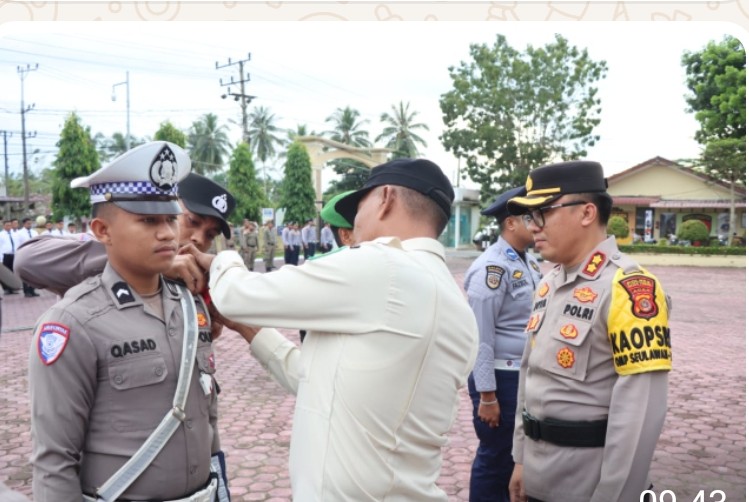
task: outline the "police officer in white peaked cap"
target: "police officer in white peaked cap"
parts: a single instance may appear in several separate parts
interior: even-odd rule
[[[204,501],[229,500],[220,468],[223,460],[210,456],[217,444],[215,367],[210,334],[210,318],[204,303],[195,301],[185,287],[161,276],[171,266],[179,247],[177,185],[190,171],[190,158],[179,146],[158,140],[132,149],[89,176],[73,180],[71,187],[89,187],[93,209],[91,231],[106,248],[108,261],[103,272],[68,290],[63,299],[41,316],[35,329],[29,360],[33,444],[32,455],[34,500],[39,502],[139,500],[160,501]]]

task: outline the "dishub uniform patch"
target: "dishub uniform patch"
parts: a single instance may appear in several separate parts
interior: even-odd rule
[[[672,366],[672,356],[670,338],[670,329],[668,325],[668,306],[665,294],[656,278],[644,270],[635,274],[626,275],[623,270],[619,268],[612,282],[612,295],[608,321],[609,336],[616,372],[622,375],[628,375],[653,371],[669,371]]]
[[[486,284],[489,289],[496,289],[500,286],[502,277],[505,273],[505,269],[499,266],[493,265],[488,265],[486,268]]]
[[[70,327],[59,323],[45,323],[40,327],[37,345],[38,353],[41,360],[45,365],[51,365],[61,356],[68,342],[70,335]]]

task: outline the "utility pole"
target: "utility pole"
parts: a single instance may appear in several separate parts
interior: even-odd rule
[[[8,154],[7,141],[8,137],[12,137],[12,132],[4,131],[0,131],[3,136],[4,149],[5,181],[5,193],[6,197],[9,196],[8,188],[9,184],[9,175],[8,158]],[[10,204],[8,200],[5,205],[5,220],[10,219]]]
[[[32,104],[27,107],[24,104],[24,81],[28,73],[38,70],[38,63],[32,68],[28,63],[25,68],[18,66],[17,71],[20,77],[21,83],[21,131],[23,166],[24,192],[24,200],[23,213],[26,214],[29,208],[29,189],[28,172],[26,148],[26,138],[27,138],[25,126],[25,114],[30,111],[36,106]]]
[[[126,126],[125,147],[125,151],[128,151],[130,148],[130,96],[129,75],[129,71],[126,71],[126,79],[125,81],[114,84],[112,88],[112,101],[116,101],[116,97],[115,88],[120,85],[126,85]]]
[[[239,80],[235,81],[231,76],[229,82],[224,82],[222,78],[219,80],[221,87],[228,87],[226,93],[222,94],[222,100],[230,96],[236,101],[240,103],[242,114],[242,137],[243,141],[249,144],[249,138],[247,114],[247,106],[256,96],[249,95],[245,94],[245,83],[250,82],[250,77],[249,73],[245,74],[243,65],[251,60],[251,53],[248,52],[247,59],[232,62],[231,58],[228,58],[228,63],[220,66],[218,62],[215,63],[215,69],[221,69],[226,68],[234,65],[238,65],[239,73]],[[240,85],[240,93],[231,93],[231,85]]]

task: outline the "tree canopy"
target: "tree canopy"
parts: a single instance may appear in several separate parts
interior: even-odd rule
[[[441,96],[440,104],[446,129],[440,138],[445,148],[463,160],[467,176],[481,186],[482,199],[488,200],[504,189],[523,184],[530,170],[553,161],[583,157],[600,138],[592,133],[600,121],[601,104],[595,83],[605,77],[607,70],[606,62],[592,60],[586,50],[571,46],[565,38],[557,34],[554,41],[537,49],[529,45],[523,53],[511,47],[503,35],[498,35],[493,46],[471,44],[469,61],[448,68],[454,88]]]
[[[368,121],[364,120],[359,121],[360,111],[347,106],[343,108],[337,108],[335,112],[326,118],[326,122],[333,123],[333,129],[322,133],[331,139],[340,143],[360,148],[367,148],[372,146],[369,136],[369,132],[363,128]],[[334,171],[341,178],[332,181],[327,191],[329,193],[336,193],[359,188],[369,176],[369,169],[362,163],[352,159],[343,158],[330,161]]]
[[[414,131],[419,130],[424,130],[428,131],[429,127],[424,123],[419,123],[415,122],[418,111],[410,111],[410,103],[404,103],[401,101],[396,108],[395,104],[391,106],[391,113],[382,113],[379,120],[387,124],[381,134],[376,137],[374,141],[386,140],[385,147],[393,150],[391,157],[392,159],[401,158],[414,158],[419,155],[417,143],[425,147],[427,146],[427,142]]]
[[[159,141],[168,141],[177,145],[185,149],[187,143],[187,139],[184,133],[178,129],[169,121],[163,121],[154,136],[154,140]]]
[[[218,126],[218,117],[214,114],[208,113],[192,124],[187,138],[193,171],[199,174],[215,173],[223,169],[224,157],[229,154],[229,141],[225,125]]]
[[[746,138],[746,52],[740,41],[729,35],[720,42],[711,41],[703,50],[692,53],[687,52],[682,57],[682,66],[686,68],[687,77],[686,81],[690,94],[686,96],[687,103],[701,126],[694,138],[703,145],[712,139],[727,138]]]
[[[746,51],[736,37],[727,36],[720,42],[711,41],[703,50],[692,53],[687,52],[682,57],[682,64],[687,74],[687,86],[690,92],[686,97],[686,101],[700,126],[694,137],[704,147],[700,157],[696,162],[700,170],[715,179],[729,184],[731,195],[729,221],[729,235],[735,233],[735,201],[734,188],[737,184],[746,186]]]
[[[282,184],[280,206],[285,208],[284,221],[287,222],[291,221],[302,222],[315,217],[316,213],[315,204],[315,192],[312,182],[312,167],[309,155],[305,146],[298,142],[293,142],[287,152]]]
[[[89,175],[99,168],[99,158],[88,126],[84,128],[76,114],[72,112],[66,120],[57,143],[58,151],[56,157],[53,162],[54,170],[52,186],[52,203],[53,215],[54,219],[71,216],[77,219],[83,216],[88,216],[91,208],[88,190],[79,188],[70,188],[70,182],[75,178]]]
[[[231,157],[229,170],[227,175],[228,189],[234,196],[236,200],[236,208],[232,219],[236,223],[241,223],[244,218],[257,222],[261,221],[261,209],[269,205],[263,192],[263,188],[257,177],[249,145],[241,142],[234,150]]]

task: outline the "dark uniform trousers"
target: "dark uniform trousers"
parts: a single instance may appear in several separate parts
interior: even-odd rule
[[[480,395],[476,390],[473,374],[469,375],[468,384],[469,394],[473,404],[473,423],[479,442],[472,468],[469,496],[469,502],[510,502],[508,486],[514,467],[512,459],[512,432],[514,429],[519,371],[494,370],[497,384],[496,394],[500,407],[500,422],[498,427],[494,428],[481,421],[478,415]]]

